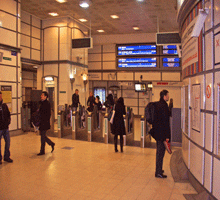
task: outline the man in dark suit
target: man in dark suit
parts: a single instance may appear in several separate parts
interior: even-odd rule
[[[164,90],[160,92],[160,101],[155,103],[155,109],[154,120],[152,124],[152,128],[150,132],[153,134],[156,141],[157,146],[156,159],[156,168],[155,177],[160,178],[167,178],[167,176],[163,174],[164,171],[162,170],[163,164],[163,160],[165,153],[165,148],[164,141],[170,142],[170,121],[169,123],[170,114],[167,102],[169,99],[169,92],[166,90]]]
[[[11,163],[14,161],[10,158],[10,149],[9,151],[10,145],[10,140],[9,129],[9,125],[11,121],[11,118],[9,110],[7,104],[3,103],[2,94],[1,90],[0,93],[0,164],[2,164],[1,144],[1,139],[3,135],[5,142],[4,162],[5,161]]]
[[[80,104],[79,101],[79,94],[77,93],[79,93],[78,89],[76,89],[74,94],[72,96],[72,105],[73,111],[77,111],[78,104]]]
[[[44,91],[41,95],[41,103],[39,111],[40,115],[40,124],[39,128],[41,137],[41,146],[40,153],[36,155],[39,155],[37,156],[44,155],[45,153],[45,143],[47,142],[52,148],[51,154],[54,150],[55,143],[54,143],[46,136],[46,132],[49,128],[50,130],[50,126],[51,108],[50,103],[47,99],[48,97],[48,93]]]

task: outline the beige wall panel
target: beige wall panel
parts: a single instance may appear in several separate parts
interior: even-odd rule
[[[37,73],[37,89],[40,90],[42,89],[42,84],[43,70],[42,71],[43,67],[42,66],[38,66]]]
[[[9,130],[16,130],[17,128],[17,116],[15,115],[11,115],[11,124],[9,126]]]
[[[24,11],[21,11],[21,19],[22,21],[27,23],[30,24],[30,14]]]
[[[18,42],[17,40],[18,44],[19,49],[20,48],[21,42],[21,34],[18,34]]]
[[[89,54],[88,56],[88,60],[91,61],[101,61],[101,54]]]
[[[37,27],[40,28],[41,28],[41,20],[38,18],[34,16],[32,16],[32,25]]]
[[[123,97],[126,98],[138,98],[138,93],[136,92],[133,91],[135,90],[123,90]]]
[[[2,27],[15,31],[16,31],[16,17],[9,14],[5,13],[1,11],[0,12],[0,19],[2,23]]]
[[[16,99],[12,99],[12,110],[11,114],[17,113],[17,100]],[[3,98],[3,100],[4,100],[4,99]]]
[[[53,64],[49,65],[44,65],[44,76],[51,75],[58,76],[58,65],[56,64],[51,65]]]
[[[124,73],[119,72],[118,74],[117,72],[117,80],[120,81],[133,81],[133,73],[129,73],[123,72]]]
[[[50,29],[45,29],[44,34],[44,60],[58,60],[58,29],[56,28],[48,28]]]
[[[206,34],[205,37],[205,53],[206,51],[205,56],[205,69],[208,70],[212,69],[213,67],[213,54],[212,47],[213,49],[212,42],[212,37],[213,35],[211,31],[210,33]]]
[[[11,31],[10,31],[0,28],[0,37],[1,35],[0,39],[0,43],[5,44],[11,46],[16,46],[16,33]]]
[[[40,50],[40,40],[38,40],[34,38],[32,38],[32,48]]]
[[[73,49],[72,52],[72,61],[77,62],[84,64],[85,62],[85,58],[86,50],[84,49]]]
[[[60,60],[69,60],[70,55],[69,54],[69,49],[67,49],[67,45],[65,44],[60,44]]]
[[[21,33],[25,34],[26,35],[30,35],[30,25],[24,24],[26,23],[21,23]]]
[[[101,62],[89,62],[88,67],[89,70],[92,70],[97,69],[95,70],[101,69]]]
[[[134,118],[134,140],[136,141],[140,141],[141,137],[141,129],[140,118]],[[138,111],[135,107],[133,111],[134,113],[138,113]]]
[[[5,60],[3,59],[1,63],[1,64],[10,65],[16,66],[16,56],[13,56],[11,55],[11,51],[1,50],[0,51],[1,52],[3,53],[3,57],[7,57],[11,59],[11,61],[9,60]]]
[[[174,108],[181,108],[181,87],[177,87],[165,86],[164,87],[154,86],[152,91],[153,95],[152,97],[152,101],[159,101],[160,97],[160,92],[165,89],[169,91],[169,97],[172,98],[173,98],[174,106]]]
[[[103,52],[105,53],[110,52],[115,53],[116,49],[116,45],[114,44],[110,44],[108,45],[103,45]]]
[[[60,29],[60,43],[63,44],[67,44],[69,40],[68,35],[68,31],[67,33],[68,28],[67,27],[63,27],[61,28]]]
[[[0,80],[3,81],[16,81],[16,68],[14,67],[4,67],[4,66],[2,67],[1,65],[0,70]]]
[[[103,62],[103,69],[116,69],[115,62]]]
[[[159,72],[136,72],[135,75],[135,81],[140,81],[140,77],[142,74],[142,80],[145,81],[160,81],[161,79],[161,73]]]
[[[33,87],[33,80],[29,80],[23,79],[22,82],[22,86],[25,87]]]
[[[101,73],[89,73],[89,80],[101,80]]]
[[[23,71],[22,74],[22,80],[25,79],[33,79],[33,72]]]
[[[93,40],[94,44],[98,45],[99,44],[109,44],[130,43],[132,40],[132,43],[143,43],[143,41],[152,42],[156,42],[156,39],[155,34],[157,33],[144,33],[140,34],[121,34],[105,35],[101,35],[93,36]]]
[[[40,51],[39,51],[32,49],[31,52],[31,59],[40,61]]]
[[[89,54],[97,53],[101,53],[101,45],[93,45],[93,48],[89,49]]]
[[[25,47],[22,47],[21,53],[21,57],[30,59],[30,49]]]
[[[214,159],[213,170],[213,194],[215,195],[216,199],[220,199],[220,194],[219,190],[220,180],[219,172],[220,166],[220,160],[217,158],[212,158]]]
[[[17,14],[16,10],[17,12],[17,2],[12,0],[0,0],[1,10],[3,10],[9,13],[16,15]]]
[[[40,29],[33,27],[32,28],[32,36],[36,38],[40,39],[40,33],[41,33]]]
[[[19,114],[18,117],[18,129],[21,129],[21,114]]]
[[[145,114],[145,107],[139,107],[139,115],[140,115],[144,116]]]
[[[116,57],[115,53],[104,53],[103,56],[103,61],[115,61]]]
[[[21,45],[23,45],[29,47],[30,47],[30,37],[23,35],[21,35]]]
[[[180,81],[180,73],[178,72],[168,72],[170,73],[163,72],[162,75],[162,81]]]
[[[124,98],[124,103],[126,107],[128,107],[137,106],[138,104],[138,99],[128,98]]]
[[[116,74],[114,73],[103,73],[103,80],[116,80]]]

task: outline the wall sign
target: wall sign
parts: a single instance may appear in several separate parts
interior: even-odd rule
[[[10,86],[1,86],[1,90],[2,94],[3,102],[6,103],[8,107],[10,112],[12,111],[12,87]]]
[[[209,84],[206,88],[206,94],[207,98],[210,98],[211,96],[211,88]]]
[[[201,98],[200,95],[200,84],[195,84],[197,85],[192,85],[192,129],[197,131],[200,132],[200,106],[201,108],[200,103]]]

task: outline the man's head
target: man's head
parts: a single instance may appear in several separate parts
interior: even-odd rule
[[[93,96],[93,92],[91,90],[90,92],[90,96]]]
[[[170,100],[169,99],[169,92],[166,90],[162,90],[160,93],[160,99],[162,99],[166,101]]]
[[[43,101],[47,99],[48,97],[48,93],[45,91],[43,91],[41,95],[41,100]]]
[[[75,91],[76,96],[77,95],[78,95],[79,92],[77,88]]]
[[[0,103],[2,100],[2,92],[0,90]]]

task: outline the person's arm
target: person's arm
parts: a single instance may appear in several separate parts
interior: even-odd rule
[[[7,104],[5,104],[7,117],[8,123],[7,121],[8,125],[11,123],[11,115],[9,110]]]

